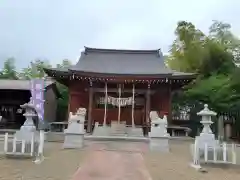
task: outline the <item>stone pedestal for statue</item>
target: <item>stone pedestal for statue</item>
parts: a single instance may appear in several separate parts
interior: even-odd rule
[[[156,111],[152,111],[150,112],[151,126],[151,132],[149,133],[150,143],[150,150],[156,151],[160,151],[167,152],[169,151],[169,139],[170,135],[167,132],[167,117],[165,114],[164,117],[162,119],[159,117]]]
[[[215,139],[215,135],[212,132],[211,127],[210,127],[213,123],[211,119],[212,116],[216,116],[217,114],[217,113],[210,110],[209,109],[207,104],[205,104],[203,110],[197,113],[197,115],[202,116],[202,120],[200,122],[203,126],[202,133],[201,131],[200,135],[195,138],[195,139],[197,142],[200,149],[204,149],[206,143],[209,147],[216,147],[214,146],[218,145],[218,141]]]
[[[34,125],[33,118],[37,118],[37,114],[36,114],[34,106],[30,102],[23,105],[21,105],[21,108],[25,109],[25,113],[23,115],[26,119],[24,123],[21,127],[20,130],[16,131],[15,135],[14,133],[14,139],[15,137],[17,141],[25,141],[26,145],[26,152],[24,153],[30,153],[30,149],[29,147],[31,147],[32,138],[34,138],[34,152],[37,152],[39,143],[39,133],[36,129],[36,126]],[[17,144],[16,145],[16,152],[21,152],[21,147],[23,146],[19,143]],[[8,142],[8,151],[11,151],[13,147],[12,142]],[[28,150],[29,152],[27,152]]]
[[[65,137],[64,141],[63,148],[67,149],[68,148],[82,148],[84,144],[84,136],[85,132],[84,128],[84,124],[86,113],[86,109],[84,108],[79,108],[76,114],[74,116],[70,111],[68,128],[64,130]]]
[[[99,123],[97,122],[96,121],[93,132],[93,136],[109,136],[110,134],[110,127],[106,126],[108,125],[99,126]]]

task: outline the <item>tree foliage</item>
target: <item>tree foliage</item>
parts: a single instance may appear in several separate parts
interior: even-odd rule
[[[36,61],[30,62],[30,65],[26,68],[24,68],[20,74],[20,78],[25,79],[39,78],[43,78],[45,75],[45,73],[43,69],[48,67],[52,67],[51,66],[48,61],[34,60]]]
[[[0,74],[0,78],[3,79],[11,79],[15,80],[18,79],[18,74],[16,70],[15,63],[15,59],[13,58],[8,58],[4,63],[3,69],[2,70]]]
[[[214,21],[214,22],[209,29],[209,37],[214,40],[218,42],[225,50],[231,53],[234,57],[234,62],[240,62],[240,41],[231,31],[231,25],[227,23],[225,23],[218,21]]]
[[[168,61],[168,65],[173,69],[180,71],[187,72],[199,72],[199,69],[204,58],[206,53],[204,47],[204,41],[206,37],[205,36],[200,30],[196,29],[194,25],[193,24],[189,22],[188,22],[183,21],[179,22],[175,31],[176,38],[173,43],[170,50],[170,54],[167,61]]]
[[[69,93],[68,89],[65,85],[58,83],[57,82],[57,86],[60,91],[61,97],[58,102],[59,108],[60,109],[67,109],[68,107]],[[64,59],[61,64],[57,64],[57,68],[64,69],[65,69],[72,65],[71,61],[70,61],[66,59]]]
[[[187,90],[182,94],[181,103],[184,96],[184,102],[207,103],[217,111],[224,111],[232,109],[237,106],[240,108],[240,84],[237,78],[240,73],[239,68],[236,67],[235,63],[239,57],[239,47],[240,41],[230,31],[231,26],[225,23],[214,21],[212,25],[209,29],[209,34],[206,35],[189,22],[182,21],[178,23],[175,33],[176,38],[171,47],[170,54],[167,60],[168,65],[173,69],[180,71],[197,73],[198,76],[196,81],[192,84],[186,87]],[[178,95],[179,102],[181,100]]]

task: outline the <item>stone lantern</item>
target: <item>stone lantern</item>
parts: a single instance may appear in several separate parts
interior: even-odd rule
[[[36,127],[34,123],[34,117],[35,119],[37,118],[37,114],[35,109],[33,105],[30,100],[30,102],[28,103],[26,103],[22,105],[19,106],[24,109],[25,109],[25,113],[23,115],[26,119],[24,123],[21,127],[19,131],[16,131],[15,137],[19,140],[24,140],[30,143],[31,141],[31,140],[33,133],[35,137],[35,141],[39,141],[39,135],[36,130]]]
[[[215,146],[218,142],[217,140],[216,142],[215,136],[212,131],[210,126],[214,123],[212,122],[211,118],[212,116],[216,116],[217,114],[216,112],[209,110],[208,106],[206,103],[203,110],[197,113],[198,116],[202,116],[202,120],[200,122],[203,126],[202,132],[201,132],[199,136],[196,137],[196,141],[198,141],[198,144],[200,148],[204,148],[205,144],[208,144],[208,146]]]

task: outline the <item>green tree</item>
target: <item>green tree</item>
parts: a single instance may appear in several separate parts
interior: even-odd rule
[[[64,119],[66,118],[67,114],[66,115],[68,108],[69,96],[69,92],[68,87],[65,86],[65,85],[58,83],[57,82],[57,87],[60,93],[61,97],[58,101],[58,110],[57,110],[59,115],[59,119],[65,120]],[[61,70],[62,69],[66,70],[66,69],[72,65],[71,61],[67,59],[63,59],[61,64],[57,64],[57,68]]]
[[[231,26],[230,24],[218,21],[214,21],[210,28],[209,29],[209,37],[214,40],[221,44],[223,48],[232,54],[233,54],[234,58],[234,61],[239,63],[240,61],[240,41],[231,31]]]
[[[205,42],[206,36],[191,23],[190,22],[180,21],[177,26],[176,30],[175,31],[176,38],[171,46],[170,53],[170,54],[167,61],[168,65],[173,69],[180,71],[187,72],[199,72],[199,69],[203,60],[206,56],[206,52],[204,48],[204,44]]]
[[[18,74],[16,70],[15,63],[15,59],[13,58],[8,58],[4,63],[3,68],[0,74],[0,78],[3,79],[11,79],[15,80],[18,79]]]
[[[220,111],[221,112],[225,111],[229,111],[239,104],[240,94],[233,90],[233,87],[230,80],[231,78],[232,77],[220,74],[218,75],[216,74],[204,79],[199,80],[195,85],[188,89],[185,93],[186,97],[192,100],[196,100],[202,103],[206,103],[216,110]]]
[[[173,43],[168,60],[169,66],[177,70],[188,72],[194,72],[198,74],[197,80],[193,83],[185,87],[186,91],[175,98],[175,103],[208,103],[217,111],[221,111],[230,109],[239,104],[240,100],[239,96],[240,92],[235,90],[234,88],[238,87],[240,91],[240,86],[236,78],[240,72],[236,71],[236,67],[234,63],[235,54],[232,50],[231,40],[233,36],[231,35],[228,24],[214,23],[210,28],[210,35],[205,35],[200,31],[191,23],[182,21],[178,23],[175,33],[176,35],[176,39]]]
[[[51,67],[51,65],[47,62],[49,61],[34,60],[36,61],[30,62],[30,65],[26,68],[25,68],[21,71],[20,76],[23,79],[28,79],[37,78],[41,78],[45,76],[44,68]]]
[[[210,39],[207,39],[204,47],[205,49],[205,56],[202,60],[201,64],[199,68],[199,73],[204,77],[208,77],[212,75],[213,74],[223,74],[227,75],[231,73],[234,68],[236,67],[233,60],[234,58],[233,54],[232,53],[225,50],[223,46],[219,43]]]
[[[223,73],[227,74],[235,67],[233,59],[234,59],[236,52],[233,52],[233,45],[230,46],[230,43],[222,43],[225,42],[231,42],[233,36],[230,36],[231,33],[226,30],[229,26],[225,25],[216,25],[216,21],[210,28],[210,36],[205,35],[199,30],[190,22],[181,21],[179,22],[175,32],[176,38],[171,47],[170,54],[167,61],[168,65],[173,69],[185,72],[193,72],[197,73],[202,76],[209,76],[216,73]],[[229,32],[224,34],[223,32]]]

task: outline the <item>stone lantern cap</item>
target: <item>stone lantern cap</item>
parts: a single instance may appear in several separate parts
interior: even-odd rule
[[[25,103],[25,104],[19,106],[24,109],[29,109],[33,111],[35,111],[35,108],[33,104],[29,103]]]
[[[202,116],[215,116],[218,114],[216,112],[209,110],[208,105],[209,104],[205,104],[204,107],[204,109],[197,113],[197,115]]]
[[[31,115],[32,117],[37,116],[37,114],[35,108],[33,104],[29,102],[30,103],[26,103],[22,105],[20,105],[21,108],[26,109],[26,111],[25,115]]]

